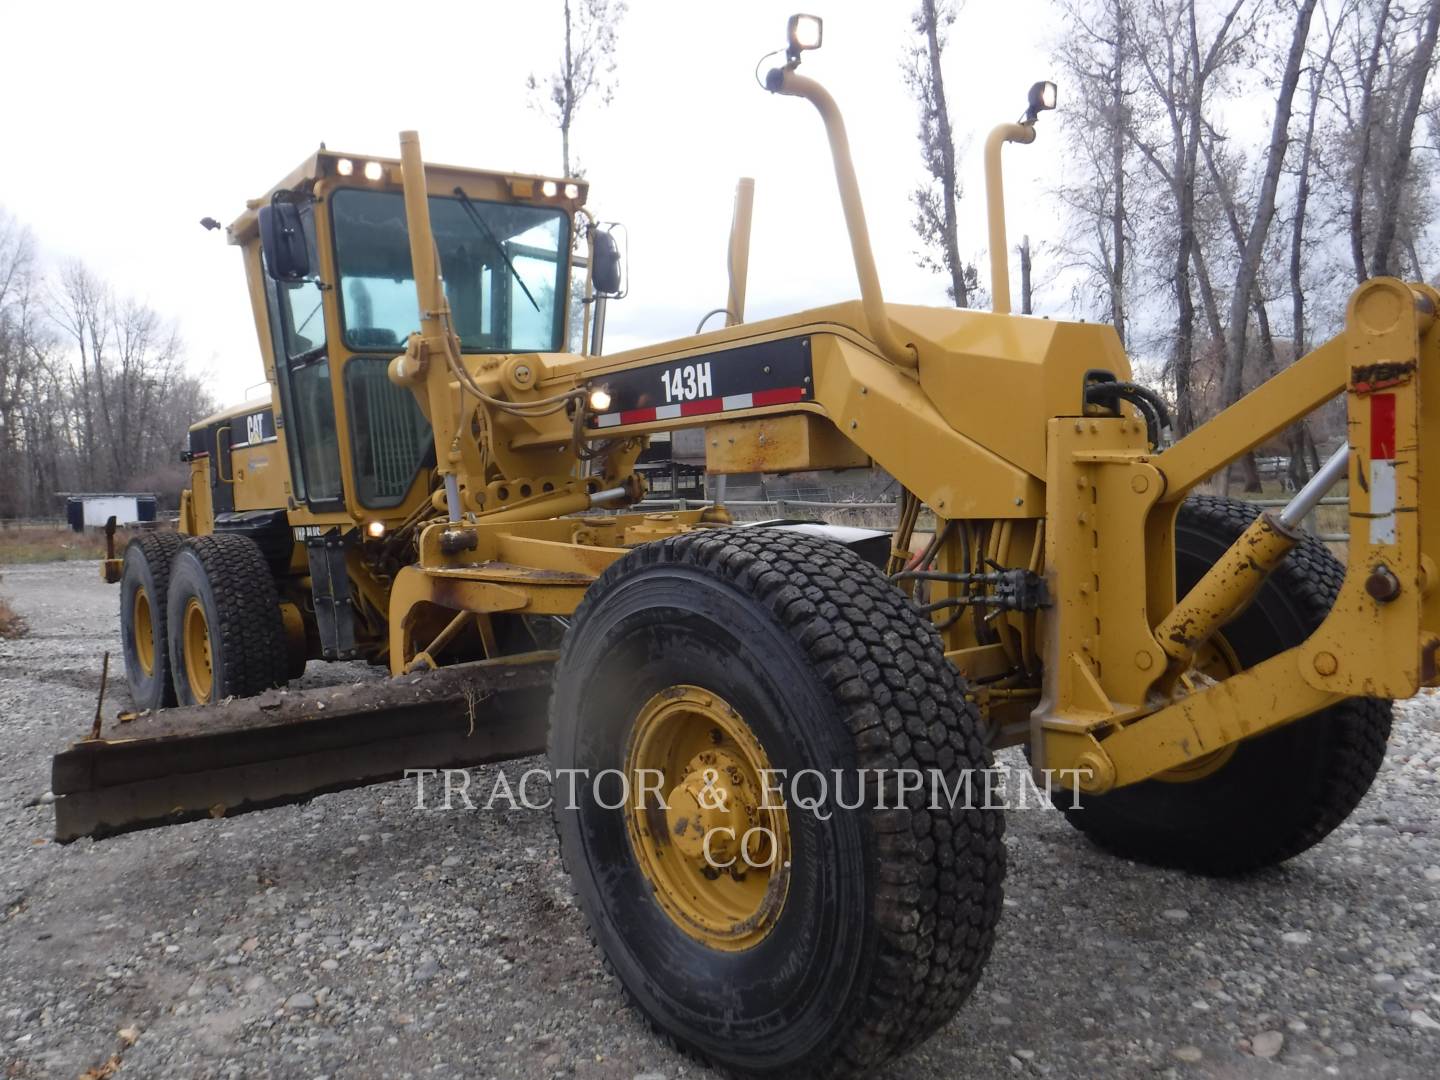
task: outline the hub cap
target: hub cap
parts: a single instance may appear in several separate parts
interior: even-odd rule
[[[787,816],[773,775],[767,799],[764,784],[770,765],[763,748],[739,714],[717,694],[694,686],[677,684],[655,695],[640,710],[630,737],[625,768],[631,789],[625,812],[631,848],[662,909],[683,932],[711,948],[734,952],[754,946],[770,932],[783,906],[788,885],[791,851]]]

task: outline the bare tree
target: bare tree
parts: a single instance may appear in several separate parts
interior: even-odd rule
[[[177,459],[190,423],[214,411],[214,403],[201,381],[183,370],[183,347],[175,327],[143,303],[117,296],[102,279],[79,262],[64,264],[56,275],[46,274],[39,247],[27,228],[0,209],[0,478],[0,516],[55,513],[55,491],[134,487],[157,492],[172,507],[188,475]]]
[[[583,176],[583,170],[571,151],[571,129],[582,103],[596,96],[606,105],[612,99],[615,83],[615,58],[618,26],[627,10],[625,0],[563,0],[563,50],[559,66],[548,75],[539,76],[532,72],[526,82],[532,97],[532,107],[545,114],[558,128],[561,134],[563,175]]]
[[[1348,18],[1349,27],[1344,49],[1336,63],[1339,72],[1334,93],[1336,112],[1328,131],[1340,166],[1333,180],[1342,193],[1353,279],[1360,282],[1373,274],[1406,272],[1424,276],[1420,239],[1429,223],[1434,159],[1419,160],[1413,156],[1416,126],[1426,111],[1425,94],[1435,78],[1436,35],[1440,24],[1440,0],[1379,0],[1355,5]]]
[[[148,471],[164,446],[155,439],[155,420],[163,401],[181,375],[182,350],[177,331],[149,307],[134,300],[116,298],[110,288],[82,263],[72,262],[63,267],[52,311],[56,323],[76,348],[78,362],[71,370],[71,389],[85,472],[91,483],[117,489],[127,484],[132,476]]]
[[[928,179],[911,193],[916,212],[912,223],[923,247],[917,256],[921,267],[948,275],[947,293],[957,307],[969,307],[978,287],[978,271],[973,263],[965,264],[959,253],[957,217],[957,204],[963,193],[956,173],[956,150],[943,79],[942,64],[948,29],[955,23],[956,9],[952,0],[922,0],[910,18],[917,38],[902,66],[906,82],[919,104],[919,142]]]
[[[1245,35],[1235,24],[1247,0],[1235,0],[1221,15],[1218,26],[1202,30],[1195,0],[1144,0],[1131,25],[1137,44],[1135,52],[1144,73],[1146,87],[1160,114],[1159,135],[1133,128],[1130,135],[1153,171],[1168,188],[1173,210],[1173,289],[1177,310],[1171,369],[1176,390],[1177,422],[1182,434],[1198,423],[1191,375],[1195,357],[1195,308],[1192,290],[1192,266],[1202,254],[1197,251],[1196,223],[1198,164],[1208,99],[1217,73],[1235,60]],[[1217,310],[1207,271],[1202,272],[1201,286],[1209,311]],[[1212,325],[1212,338],[1219,328]]]
[[[78,366],[70,372],[71,396],[74,401],[75,427],[78,432],[84,475],[105,486],[114,487],[114,479],[99,476],[98,448],[113,439],[113,431],[100,431],[101,416],[96,405],[106,397],[104,357],[110,340],[112,299],[108,287],[78,261],[71,261],[62,269],[58,291],[52,300],[52,314],[57,325],[74,343],[78,351]]]
[[[1221,391],[1221,409],[1233,403],[1241,396],[1250,309],[1257,302],[1256,288],[1275,210],[1282,170],[1289,145],[1289,124],[1317,0],[1299,0],[1287,55],[1278,88],[1269,141],[1260,175],[1256,202],[1247,227],[1242,226],[1234,198],[1226,200],[1234,223],[1238,257],[1230,298]],[[1262,303],[1257,305],[1267,338],[1268,324]]]
[[[15,478],[23,443],[22,416],[33,379],[33,322],[28,315],[28,299],[33,289],[36,273],[35,246],[32,233],[8,213],[0,209],[0,476]],[[18,486],[7,482],[0,500],[0,513],[19,513],[20,492]]]
[[[1415,126],[1428,81],[1432,75],[1437,36],[1440,25],[1440,0],[1429,0],[1415,47],[1401,81],[1403,97],[1390,151],[1383,161],[1380,190],[1393,200],[1401,192],[1409,170]],[[1374,243],[1373,272],[1377,276],[1391,273],[1393,250],[1399,218],[1397,214],[1381,213]],[[1417,275],[1422,272],[1418,264],[1418,256],[1412,256]]]
[[[1064,128],[1073,181],[1062,188],[1059,195],[1073,213],[1062,250],[1070,268],[1081,269],[1086,300],[1097,293],[1096,314],[1107,316],[1123,342],[1128,341],[1129,277],[1134,240],[1130,230],[1127,184],[1131,167],[1130,101],[1135,92],[1130,0],[1103,0],[1087,7],[1081,0],[1071,0],[1063,10],[1069,31],[1061,45],[1060,58],[1066,86],[1067,110],[1074,118]]]

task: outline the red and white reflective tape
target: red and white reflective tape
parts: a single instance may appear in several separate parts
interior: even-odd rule
[[[806,391],[805,387],[787,387],[740,394],[602,414],[596,418],[595,427],[602,428],[628,425],[799,402],[805,399]]]
[[[1370,441],[1369,482],[1370,504],[1369,540],[1372,545],[1392,545],[1396,543],[1396,505],[1397,497],[1395,448],[1396,444],[1396,400],[1394,394],[1372,394],[1370,398]]]

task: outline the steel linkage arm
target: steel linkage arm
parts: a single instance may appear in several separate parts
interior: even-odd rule
[[[1039,758],[1051,769],[1078,769],[1081,789],[1095,794],[1187,764],[1228,744],[1301,718],[1347,696],[1402,698],[1440,682],[1440,590],[1440,500],[1422,498],[1424,473],[1440,474],[1440,407],[1421,408],[1426,372],[1440,372],[1440,293],[1382,277],[1362,284],[1352,296],[1343,333],[1152,461],[1166,479],[1164,502],[1173,506],[1189,489],[1339,390],[1346,391],[1348,445],[1281,514],[1260,516],[1204,578],[1156,626],[1157,641],[1172,663],[1156,675],[1156,699],[1166,705],[1089,726],[1067,721],[1058,708],[1054,720],[1038,717],[1043,745]],[[1171,701],[1175,673],[1221,625],[1247,604],[1299,536],[1293,530],[1307,508],[1343,471],[1349,474],[1350,528],[1346,575],[1329,615],[1309,639],[1245,671]]]

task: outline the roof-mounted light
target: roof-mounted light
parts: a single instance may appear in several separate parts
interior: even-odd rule
[[[336,170],[339,175],[344,176],[351,176],[354,170],[354,164],[352,160],[348,158],[339,158],[336,163]]]
[[[383,167],[381,163],[376,161],[368,161],[364,167],[364,175],[367,180],[374,181],[378,181],[382,179],[383,175]]]

